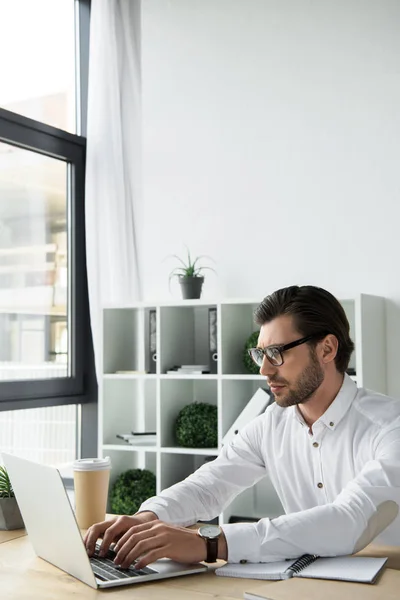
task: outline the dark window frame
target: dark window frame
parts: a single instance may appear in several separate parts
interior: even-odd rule
[[[82,421],[80,425],[81,436],[80,445],[83,446],[83,435],[88,436],[88,443],[84,446],[93,452],[96,447],[97,427],[93,417],[97,410],[97,385],[95,373],[89,309],[86,267],[84,191],[86,138],[90,11],[90,0],[75,0],[75,6],[78,26],[76,32],[78,54],[77,61],[79,79],[76,90],[80,97],[76,107],[79,112],[80,135],[75,135],[46,124],[0,108],[0,141],[45,154],[72,163],[72,201],[69,209],[71,238],[69,242],[70,253],[70,321],[72,334],[71,363],[72,377],[33,380],[0,381],[0,411],[72,404],[81,405],[81,413]]]

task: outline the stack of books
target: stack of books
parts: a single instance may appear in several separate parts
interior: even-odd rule
[[[189,375],[198,374],[210,374],[210,369],[209,365],[203,365],[199,364],[197,365],[176,365],[167,371],[166,373],[175,375],[178,374],[185,374]]]
[[[116,437],[123,440],[128,443],[132,445],[156,445],[157,441],[157,437],[156,432],[150,432],[144,431],[146,432],[132,432],[128,434],[116,434]]]

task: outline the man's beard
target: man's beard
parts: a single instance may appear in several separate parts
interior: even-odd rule
[[[284,394],[281,397],[279,394],[275,395],[275,400],[278,405],[282,407],[287,407],[304,403],[311,399],[311,398],[322,383],[324,379],[324,372],[317,359],[314,351],[311,349],[311,362],[303,371],[299,377],[293,388],[286,387]],[[278,385],[285,382],[277,380],[275,382]],[[270,379],[270,384],[275,381]]]

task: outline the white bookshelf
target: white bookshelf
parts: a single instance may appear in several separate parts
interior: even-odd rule
[[[253,312],[260,302],[247,299],[220,301],[213,303],[200,300],[154,303],[139,303],[128,306],[111,306],[104,308],[101,358],[102,376],[99,382],[99,456],[110,455],[112,462],[111,484],[121,472],[131,468],[148,468],[157,475],[157,492],[183,479],[220,451],[223,437],[258,387],[267,388],[263,376],[247,374],[243,362],[244,344],[250,334],[258,329],[253,320]],[[356,370],[355,379],[358,385],[386,393],[385,298],[363,295],[341,301],[349,320],[355,348],[350,365]],[[215,404],[218,410],[218,447],[190,449],[177,446],[174,435],[174,422],[181,408],[195,401]],[[228,522],[232,515],[247,517],[276,516],[284,512],[270,481],[266,478],[253,488],[240,494],[219,517],[220,522]],[[208,344],[208,308],[217,308],[218,365],[216,374],[188,375],[167,375],[166,371],[176,364],[205,364],[209,363]],[[129,433],[133,430],[151,430],[157,432],[157,444],[132,446],[116,437],[117,433]],[[149,310],[156,310],[157,328],[157,358],[156,373],[149,374]]]

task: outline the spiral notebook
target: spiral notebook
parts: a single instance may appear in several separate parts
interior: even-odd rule
[[[265,563],[228,564],[216,570],[217,575],[222,576],[268,580],[277,580],[288,579],[292,577],[299,577],[349,581],[363,583],[373,583],[386,562],[387,558],[360,557],[355,556],[319,557],[315,555],[305,554],[298,559]]]

